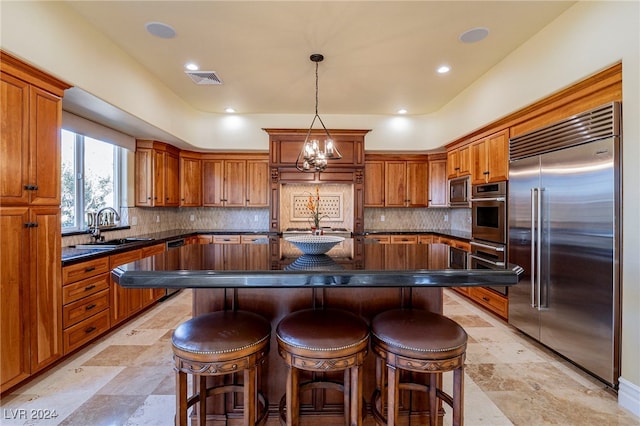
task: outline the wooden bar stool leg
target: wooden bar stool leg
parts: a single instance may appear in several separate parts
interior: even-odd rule
[[[255,366],[244,370],[243,400],[244,408],[243,406],[244,422],[245,425],[254,425],[256,420],[256,411],[257,403],[256,398],[257,394],[256,387],[256,369]]]
[[[453,426],[463,426],[463,412],[464,388],[464,369],[465,368],[461,367],[454,370],[453,375],[453,379],[454,383],[453,392],[454,397],[453,400],[453,421],[452,419]]]
[[[206,413],[207,387],[206,380],[207,380],[205,376],[196,376],[199,384],[199,426],[206,426]]]
[[[176,374],[176,391],[177,397],[175,424],[178,426],[187,426],[187,374],[179,371]]]
[[[395,426],[398,421],[399,377],[399,373],[394,366],[387,365],[387,376],[388,380],[387,389],[387,404],[388,408],[387,419],[387,426]]]
[[[351,402],[350,406],[351,418],[351,426],[362,426],[362,416],[358,408],[362,393],[362,368],[357,365],[351,368],[351,384],[350,388]]]
[[[437,394],[438,378],[438,374],[433,373],[428,375],[429,377],[429,389],[428,393],[429,405],[429,413],[430,425],[433,426],[437,425],[438,405]]]
[[[352,375],[351,368],[346,368],[343,373],[343,399],[344,411],[343,413],[345,425],[350,425],[351,413],[351,407],[353,406],[351,398],[351,394],[353,391],[351,385],[351,381]]]
[[[294,367],[289,366],[287,375],[286,396],[286,426],[297,426],[299,422],[299,403],[298,388],[299,384],[298,375],[298,370]]]

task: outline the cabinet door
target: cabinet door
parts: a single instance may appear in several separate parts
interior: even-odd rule
[[[508,180],[509,129],[506,129],[487,138],[487,148],[488,152],[487,161],[487,168],[489,172],[488,178],[488,182],[496,182]]]
[[[130,315],[141,307],[142,299],[142,293],[143,289],[137,289],[123,288],[111,279],[111,304],[110,308],[111,318],[111,325],[113,326],[129,317]],[[114,269],[118,266],[141,259],[141,249],[128,252],[114,255],[110,257],[110,269]]]
[[[457,178],[459,169],[458,158],[458,149],[454,149],[447,152],[447,179]]]
[[[428,179],[429,189],[428,193],[429,197],[429,207],[447,207],[447,203],[446,190],[447,186],[446,171],[446,160],[434,160],[429,162],[429,170]]]
[[[179,156],[168,152],[165,155],[164,182],[164,206],[178,206],[180,201],[179,170]]]
[[[135,191],[135,205],[141,207],[150,207],[154,205],[153,200],[152,188],[153,172],[153,166],[152,149],[146,148],[137,148],[135,154],[135,181],[134,185]]]
[[[165,152],[153,149],[152,150],[152,157],[153,161],[152,174],[152,190],[153,206],[165,206],[165,174],[166,160]]]
[[[457,157],[458,163],[458,176],[466,176],[470,175],[471,171],[471,154],[470,145],[465,145],[467,146],[462,147],[457,150],[458,152]]]
[[[0,268],[2,275],[0,282],[0,294],[2,306],[0,310],[0,373],[0,389],[3,391],[25,379],[30,375],[30,367],[29,298],[29,281],[30,277],[29,256],[29,228],[24,227],[29,221],[29,209],[25,207],[0,207],[0,233],[4,240],[2,250],[0,250]]]
[[[2,72],[0,76],[0,95],[2,100],[0,107],[0,205],[26,205],[29,201],[29,191],[24,187],[29,183],[29,85],[25,82]]]
[[[202,166],[203,182],[203,206],[223,206],[223,201],[224,173],[222,160],[203,160]]]
[[[180,206],[197,207],[202,206],[202,163],[200,159],[186,158],[184,157],[179,160],[181,161],[180,168]]]
[[[406,184],[407,180],[406,173],[406,161],[385,161],[385,206],[390,207],[403,207],[407,205],[407,191]]]
[[[60,154],[61,101],[59,97],[35,87],[30,88],[30,114],[29,125],[30,155],[31,161],[29,182],[37,187],[31,191],[31,205],[60,206],[61,198],[60,179],[61,173]]]
[[[31,325],[31,372],[34,373],[60,358],[63,354],[62,337],[62,322],[61,243],[60,235],[61,223],[61,215],[59,207],[36,207],[31,209],[29,223],[37,225],[30,229],[30,257],[29,261],[31,273],[30,288],[30,312],[29,317]]]
[[[486,139],[482,139],[482,140],[475,142],[471,145],[471,184],[482,184],[487,182],[487,178],[489,174],[489,170],[487,168],[487,144]]]
[[[224,165],[225,174],[224,189],[224,205],[227,207],[243,207],[247,204],[246,177],[246,160],[225,160]]]
[[[406,165],[407,181],[406,185],[407,203],[408,207],[428,207],[428,163],[420,161],[407,161]]]
[[[384,207],[385,203],[384,197],[385,193],[384,189],[385,165],[384,161],[368,161],[365,163],[364,174],[364,203],[366,207]]]
[[[246,192],[247,197],[246,202],[247,207],[269,207],[269,165],[267,160],[246,160],[247,173]]]

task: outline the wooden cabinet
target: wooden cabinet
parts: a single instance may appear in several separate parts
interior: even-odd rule
[[[0,391],[6,390],[53,363],[62,356],[61,272],[60,157],[61,98],[68,85],[26,64],[4,52],[0,52],[0,203],[0,234],[3,238],[3,246],[0,252],[0,294],[2,298],[0,316]]]
[[[187,207],[197,207],[202,206],[203,201],[202,192],[202,160],[198,154],[192,155],[180,152],[180,157],[180,206]]]
[[[488,310],[506,320],[508,317],[508,298],[489,289],[482,287],[470,287],[468,290],[468,297]]]
[[[506,129],[476,141],[471,144],[471,184],[480,184],[508,180],[509,129]]]
[[[110,294],[109,257],[84,262],[63,268],[62,306],[63,318],[63,342],[65,355],[109,330],[110,326],[109,310],[110,306]]]
[[[447,153],[447,178],[450,179],[458,177],[467,176],[471,174],[471,152],[470,145],[468,144],[461,147],[449,150]]]
[[[445,154],[440,154],[436,155],[430,155],[428,163],[428,207],[448,207],[447,196],[447,190],[446,161]]]
[[[0,207],[0,233],[3,237],[3,247],[0,251],[0,268],[2,275],[0,282],[0,291],[3,309],[0,310],[0,342],[2,347],[0,369],[0,389],[5,390],[54,362],[62,356],[62,330],[60,270],[61,252],[60,227],[60,211],[58,207],[28,207]]]
[[[268,195],[269,191],[268,160],[265,154],[264,158],[243,159],[239,158],[203,158],[202,165],[203,191],[203,206],[242,207],[268,207],[269,203]]]
[[[164,289],[145,289],[123,288],[111,280],[110,289],[111,287],[111,302],[110,311],[111,325],[115,326],[153,303],[165,294]],[[165,244],[158,244],[156,245],[113,255],[109,258],[110,270],[122,265],[147,258],[165,251]]]
[[[135,165],[135,200],[136,206],[143,207],[170,206],[179,206],[180,198],[179,171],[179,150],[172,146],[161,142],[146,140],[137,140],[136,144]]]
[[[365,207],[428,207],[428,167],[427,156],[420,155],[410,156],[388,154],[367,154],[365,165],[365,180],[364,185]]]

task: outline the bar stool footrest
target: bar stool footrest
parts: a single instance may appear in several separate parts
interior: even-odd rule
[[[381,399],[381,393],[380,389],[375,389],[371,397],[371,411],[376,423],[386,425],[388,420],[379,410],[378,406]],[[399,390],[405,390],[418,391],[428,393],[431,386],[410,382],[401,382],[399,385]],[[436,388],[436,396],[448,405],[453,408],[453,400],[452,396],[438,388]],[[384,407],[379,408],[384,410]]]
[[[244,385],[220,385],[207,388],[206,391],[206,398],[212,396],[230,393],[243,393],[244,389]],[[258,399],[262,406],[255,424],[256,426],[260,426],[266,423],[269,409],[269,405],[267,397],[262,392],[258,392]],[[196,394],[187,399],[187,403],[186,408],[187,410],[195,404],[201,401],[200,394]]]

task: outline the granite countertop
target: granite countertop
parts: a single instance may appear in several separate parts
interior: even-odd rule
[[[361,235],[372,235],[383,234],[400,235],[429,234],[436,234],[441,236],[450,237],[471,241],[472,237],[470,231],[465,231],[441,229],[385,229],[383,230],[365,230]]]
[[[331,255],[331,249],[327,255],[304,255],[297,247],[280,237],[277,243],[263,242],[245,245],[241,250],[219,251],[212,245],[188,245],[115,268],[111,273],[114,281],[125,288],[269,288],[331,286],[350,287],[446,287],[463,286],[512,285],[517,283],[522,269],[516,265],[509,265],[504,269],[452,269],[448,263],[448,245],[438,243],[432,244],[391,245],[346,238],[345,243],[359,244],[358,249],[353,248],[351,257],[340,254]],[[218,264],[233,264],[233,269],[216,268]],[[395,258],[411,259],[410,262],[388,262]]]

